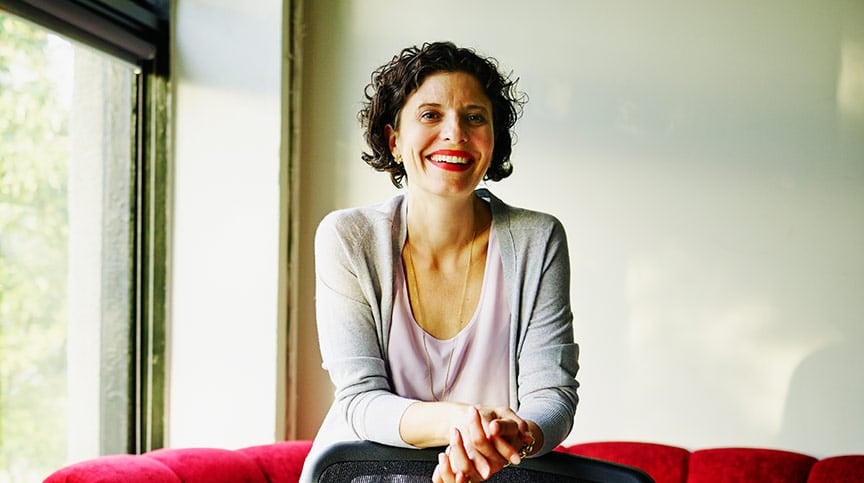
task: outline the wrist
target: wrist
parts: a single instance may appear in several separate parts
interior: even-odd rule
[[[450,441],[450,431],[464,419],[466,405],[458,403],[446,402],[417,402],[407,407],[400,421],[400,435],[405,443],[421,448],[447,446]]]

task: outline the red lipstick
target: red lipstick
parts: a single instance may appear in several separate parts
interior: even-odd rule
[[[475,161],[474,156],[465,151],[457,150],[442,149],[434,151],[425,158],[431,163],[437,167],[444,170],[458,172],[468,170],[472,166]]]

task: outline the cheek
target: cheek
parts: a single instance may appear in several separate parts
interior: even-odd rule
[[[494,147],[496,142],[496,138],[495,133],[491,130],[490,129],[487,135],[484,140],[490,153],[494,150]]]
[[[421,150],[424,145],[434,142],[437,137],[436,133],[430,131],[425,129],[413,129],[404,136],[403,137],[403,142]]]

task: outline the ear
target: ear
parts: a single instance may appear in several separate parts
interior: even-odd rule
[[[398,132],[389,124],[387,124],[384,129],[385,130],[385,134],[388,138],[388,145],[391,152],[395,156],[397,148]]]

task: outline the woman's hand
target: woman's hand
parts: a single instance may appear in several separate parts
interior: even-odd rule
[[[509,464],[518,464],[521,460],[519,452],[527,444],[535,442],[532,426],[536,426],[521,419],[510,408],[469,407],[464,422],[451,429],[448,451],[439,456],[439,462],[433,475],[433,482],[438,483],[463,483],[469,481],[484,481]]]

